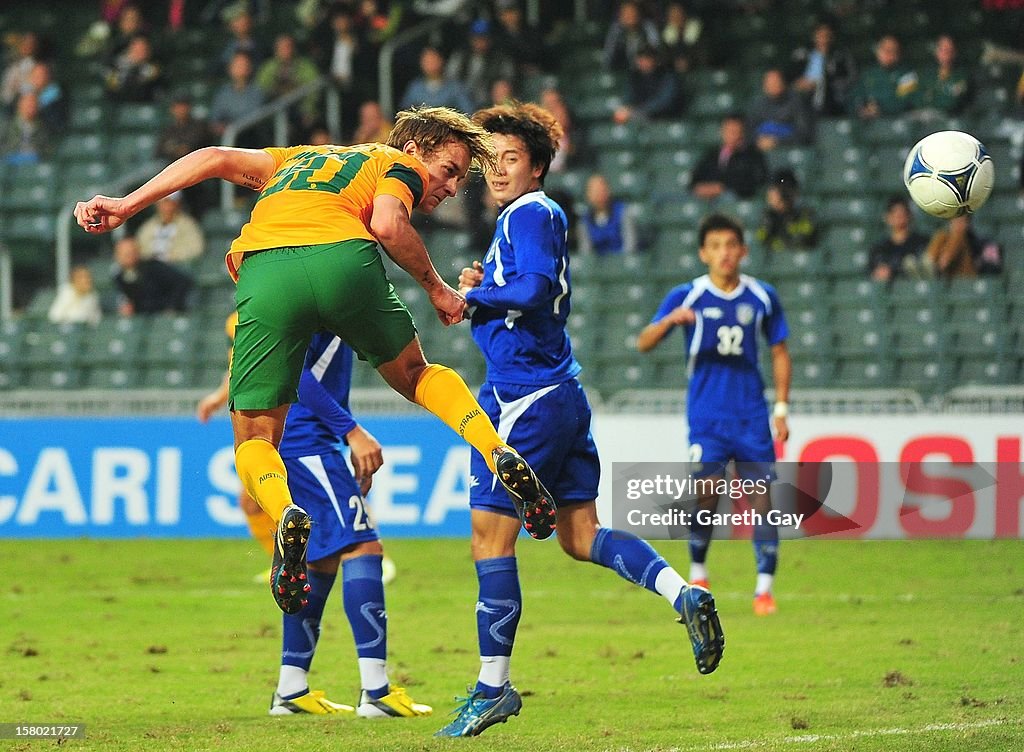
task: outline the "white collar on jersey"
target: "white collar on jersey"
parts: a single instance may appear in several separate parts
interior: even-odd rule
[[[518,208],[528,203],[539,202],[547,197],[542,188],[526,193],[519,197],[502,209],[499,215],[499,219]]]

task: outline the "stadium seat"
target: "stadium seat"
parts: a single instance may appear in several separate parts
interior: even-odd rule
[[[77,388],[80,384],[80,373],[78,369],[65,367],[57,365],[45,365],[41,364],[28,370],[24,383],[30,389],[68,389]]]
[[[155,104],[133,103],[126,103],[119,106],[116,110],[114,116],[114,129],[120,133],[141,131],[145,132],[157,130],[162,126],[164,119],[162,109]]]
[[[903,325],[894,325],[892,328],[894,336],[894,348],[900,357],[913,356],[941,357],[946,353],[949,336],[944,322],[928,325],[912,323]]]
[[[915,143],[912,124],[909,120],[901,117],[880,117],[875,120],[862,123],[858,129],[858,134],[862,143],[873,147],[877,146],[890,145],[900,146]]]
[[[892,369],[887,360],[869,356],[844,356],[837,359],[832,381],[832,386],[844,388],[866,389],[873,388],[889,388],[893,386]]]
[[[71,131],[90,133],[102,128],[106,120],[106,107],[101,104],[84,104],[71,108],[68,126]]]
[[[761,273],[768,281],[783,280],[804,280],[813,281],[820,275],[822,266],[822,255],[816,250],[782,250],[768,253]]]
[[[832,326],[837,330],[848,332],[855,332],[867,329],[873,329],[877,330],[885,326],[885,315],[883,310],[867,301],[858,299],[842,300],[834,297],[834,307],[832,311]]]
[[[952,384],[954,373],[953,364],[950,359],[942,355],[921,354],[917,356],[900,356],[896,363],[895,374],[895,381],[901,385],[909,387],[925,394],[936,394],[946,391]]]
[[[798,388],[826,388],[832,385],[832,381],[834,374],[834,363],[830,358],[817,355],[793,357],[793,368],[792,377],[794,386]]]
[[[140,371],[136,368],[100,367],[93,367],[85,371],[83,386],[87,388],[98,389],[128,389],[135,388],[138,384]]]
[[[223,377],[224,368],[210,367],[207,376],[202,379],[197,379],[195,369],[189,364],[183,366],[176,364],[160,365],[151,365],[145,369],[139,382],[140,387],[149,389],[190,388],[196,386],[211,388],[215,387]]]
[[[794,358],[814,359],[816,361],[824,354],[832,351],[832,337],[831,330],[827,328],[814,328],[794,327],[790,324],[790,335],[787,341],[787,345]]]
[[[141,346],[142,336],[141,328],[137,327],[120,328],[121,321],[131,321],[131,319],[109,318],[101,321],[98,326],[89,330],[83,335],[80,350],[76,360],[81,365],[88,368],[102,366],[108,366],[126,369],[136,370],[138,366],[138,354]]]
[[[158,138],[157,134],[150,132],[140,132],[138,133],[120,133],[114,136],[110,145],[109,154],[116,167],[123,170],[133,168],[154,158],[155,150]]]
[[[856,189],[851,189],[856,198],[849,196],[825,198],[819,202],[817,212],[820,220],[825,224],[859,224],[864,225],[881,217],[882,210],[880,204],[873,198],[865,197],[863,191]]]
[[[699,141],[692,125],[682,121],[657,121],[648,123],[643,127],[642,141],[645,145],[670,149],[687,148],[694,148],[696,142],[699,146]]]
[[[887,355],[889,347],[889,334],[885,325],[878,325],[850,329],[838,327],[835,331],[836,352],[841,356],[870,356],[875,359],[881,359]]]
[[[63,139],[58,146],[56,153],[56,160],[65,166],[75,162],[93,162],[107,159],[108,146],[105,134],[93,132],[91,133],[73,134]]]
[[[841,196],[845,197],[863,195],[871,179],[869,167],[864,164],[848,164],[836,165],[825,162],[820,165],[813,177],[815,192],[823,196]]]
[[[638,146],[640,135],[640,126],[633,123],[621,124],[609,123],[596,123],[587,128],[587,144],[599,150],[614,148],[623,149],[631,149]]]
[[[1015,363],[1010,359],[980,357],[972,355],[959,358],[957,362],[956,379],[957,384],[964,385],[984,385],[1017,383],[1018,373]]]

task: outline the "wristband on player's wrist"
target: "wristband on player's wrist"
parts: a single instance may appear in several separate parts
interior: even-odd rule
[[[773,417],[778,418],[788,418],[789,406],[787,402],[778,401],[774,404],[773,413]]]

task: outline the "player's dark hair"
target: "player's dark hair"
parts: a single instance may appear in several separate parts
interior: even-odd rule
[[[699,242],[699,247],[703,247],[708,233],[721,230],[732,231],[737,237],[740,243],[744,243],[744,229],[740,222],[731,216],[721,213],[713,213],[704,217],[699,226],[698,234]]]
[[[536,104],[513,101],[509,103],[493,106],[476,112],[473,116],[473,121],[490,133],[519,137],[529,154],[532,167],[543,167],[539,178],[542,185],[559,145],[559,141],[563,134],[563,129],[551,112]]]

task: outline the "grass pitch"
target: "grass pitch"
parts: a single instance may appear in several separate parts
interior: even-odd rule
[[[435,705],[434,718],[390,721],[312,717],[270,718],[265,713],[276,679],[281,620],[266,587],[250,583],[264,561],[248,541],[2,541],[7,574],[0,599],[0,721],[23,723],[85,722],[88,738],[63,742],[64,749],[140,750],[436,750],[464,744],[487,750],[929,750],[1024,750],[1024,552],[1019,541],[900,542],[796,541],[782,545],[776,617],[757,619],[751,613],[753,558],[749,542],[716,541],[709,561],[728,648],[716,674],[698,676],[686,635],[663,600],[626,583],[607,570],[570,561],[555,544],[523,540],[519,548],[525,603],[513,664],[513,679],[524,696],[523,714],[473,740],[434,740],[456,693],[476,679],[475,580],[466,540],[392,541],[387,544],[400,573],[388,590],[392,681],[404,684],[416,700]],[[359,688],[354,651],[338,593],[329,604],[311,683],[337,701],[354,702]],[[53,748],[56,741],[0,740],[0,751]],[[656,545],[685,574],[688,558],[683,544]]]

